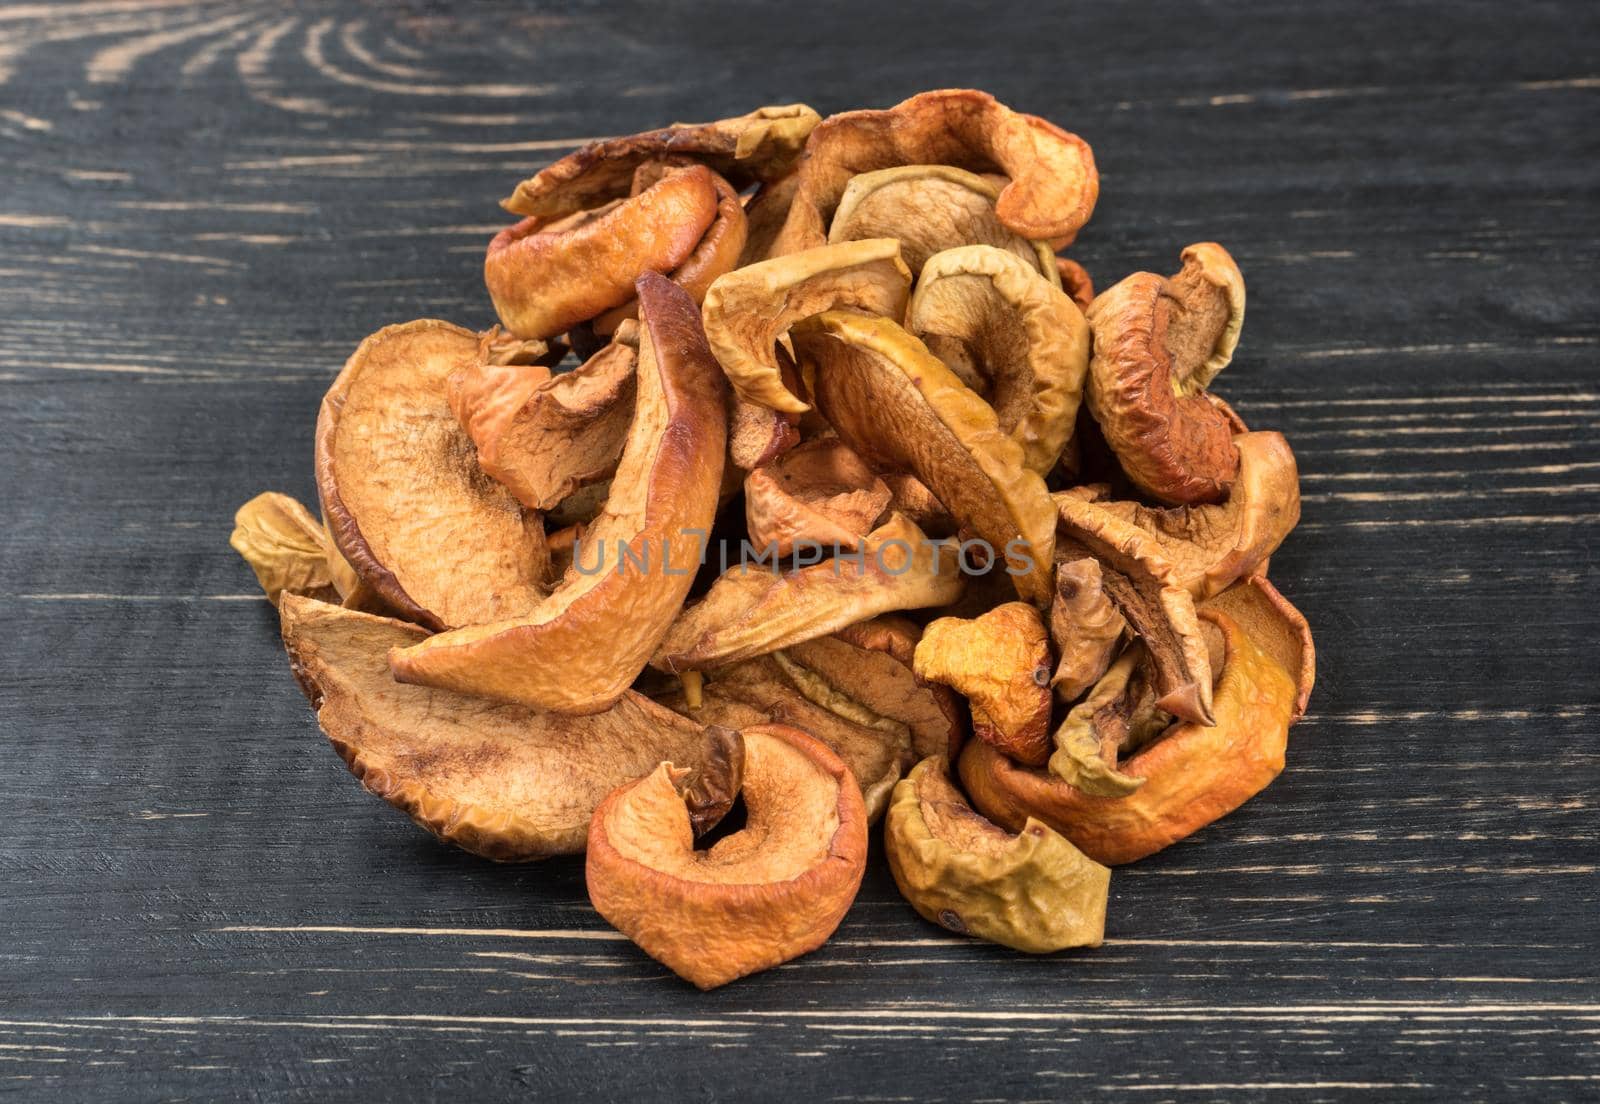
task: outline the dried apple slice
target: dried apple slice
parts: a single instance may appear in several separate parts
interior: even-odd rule
[[[1084,267],[1076,261],[1065,257],[1055,257],[1055,264],[1059,283],[1062,289],[1082,311],[1087,312],[1092,304],[1095,296],[1092,278]]]
[[[550,510],[579,488],[613,476],[632,417],[638,355],[636,341],[619,340],[608,345],[572,371],[542,378],[526,369],[481,363],[452,379],[451,404],[475,444],[479,464],[529,509]]]
[[[895,239],[870,239],[826,246],[737,269],[714,282],[703,302],[705,327],[712,350],[741,399],[795,415],[811,408],[785,384],[775,345],[795,323],[826,310],[845,308],[901,319],[910,294],[910,273],[900,255],[900,245]]]
[[[421,320],[384,328],[366,339],[351,357],[321,403],[316,434],[316,471],[322,511],[335,546],[367,586],[398,614],[436,630],[525,615],[542,601],[548,560],[542,521],[478,468],[471,442],[449,407],[446,382],[453,373],[478,363],[479,335],[445,322]]]
[[[928,540],[917,527],[897,514],[866,536],[856,553],[842,553],[815,565],[779,572],[770,564],[738,563],[723,574],[699,602],[686,608],[671,625],[650,663],[657,668],[676,673],[725,665],[823,636],[880,613],[946,604],[960,595],[963,583],[952,547]]]
[[[997,824],[1016,830],[1031,816],[1061,832],[1088,856],[1110,866],[1138,860],[1184,838],[1233,810],[1269,784],[1283,768],[1289,727],[1298,696],[1295,680],[1268,652],[1251,640],[1234,620],[1220,609],[1206,608],[1200,615],[1222,630],[1225,654],[1215,689],[1216,725],[1208,727],[1180,721],[1118,767],[1126,775],[1144,779],[1143,786],[1123,797],[1092,796],[1046,772],[1018,766],[981,741],[970,741],[960,761],[960,776],[976,807]]]
[[[1290,723],[1300,720],[1305,713],[1315,680],[1315,649],[1309,626],[1305,618],[1273,585],[1264,575],[1254,575],[1243,579],[1203,604],[1202,610],[1215,610],[1226,614],[1236,622],[1250,639],[1282,666],[1296,682],[1296,695]]]
[[[394,682],[388,668],[388,651],[423,640],[427,633],[416,626],[288,594],[281,605],[283,637],[292,667],[332,745],[363,785],[440,838],[486,858],[511,862],[582,852],[593,812],[608,792],[667,758],[685,766],[699,766],[707,750],[703,726],[629,691],[608,711],[577,719]]]
[[[949,762],[942,756],[921,761],[894,791],[885,825],[886,853],[897,888],[923,918],[955,933],[971,935],[1030,953],[1046,953],[1079,946],[1098,946],[1103,940],[1110,870],[1087,857],[1057,832],[1031,817],[1015,836],[977,814],[948,779]]]
[[[957,754],[966,734],[964,711],[949,688],[917,678],[911,666],[919,631],[913,623],[891,615],[856,624],[834,634],[714,670],[690,694],[690,679],[658,700],[704,723],[738,727],[767,722],[788,724],[818,737],[843,758],[861,787],[871,821],[881,813],[890,789],[912,763],[930,754]]]
[[[922,631],[905,617],[889,615],[851,625],[831,635],[788,647],[784,654],[822,681],[859,701],[876,715],[904,723],[910,730],[912,752],[917,760],[935,754],[956,755],[967,734],[964,712],[953,690],[915,675],[913,667],[915,650]]]
[[[1022,445],[1025,465],[1044,476],[1054,467],[1073,432],[1089,362],[1091,331],[1080,310],[1064,293],[1014,255],[987,245],[969,245],[942,251],[926,262],[907,311],[907,328],[949,365],[967,365],[986,384],[985,396],[997,413],[1001,429]]]
[[[686,291],[697,304],[702,302],[710,286],[716,279],[736,267],[746,242],[747,220],[742,202],[736,190],[719,174],[714,179],[718,200],[715,217],[688,257],[667,275]],[[591,324],[596,334],[609,335],[625,322],[637,318],[638,302],[631,300],[595,318]]]
[[[908,165],[859,174],[850,179],[827,232],[829,244],[867,238],[895,238],[901,242],[903,258],[915,276],[931,256],[947,249],[970,244],[994,246],[1018,257],[1024,264],[1056,286],[1060,285],[1054,254],[1048,243],[1030,241],[1001,224],[994,206],[1006,181],[995,182],[977,174],[947,165]]]
[[[746,519],[751,541],[759,549],[775,547],[778,556],[792,555],[797,542],[817,547],[833,547],[849,551],[856,550],[889,504],[890,490],[844,443],[835,438],[823,438],[804,443],[751,472],[744,482]]]
[[[1204,389],[1230,361],[1241,332],[1246,302],[1243,279],[1231,256],[1216,243],[1199,243],[1183,249],[1183,269],[1172,278],[1137,272],[1096,297],[1087,314],[1094,336],[1087,395],[1089,409],[1127,476],[1145,492],[1165,502],[1183,505],[1220,501],[1227,493],[1239,465],[1227,412],[1209,401]]]
[[[927,625],[915,652],[914,671],[921,678],[949,685],[964,695],[972,708],[973,734],[1021,762],[1041,767],[1049,757],[1050,685],[1051,655],[1044,625],[1037,610],[1026,603],[1010,601],[974,619],[940,618]]]
[[[887,110],[853,111],[829,117],[810,134],[800,167],[797,191],[783,229],[773,247],[774,256],[814,247],[825,240],[828,227],[851,180],[859,174],[902,165],[946,164],[978,172],[998,170],[1010,178],[995,203],[999,222],[1030,240],[1070,240],[1088,220],[1098,196],[1098,178],[1091,150],[1084,140],[1038,117],[1014,112],[981,91],[945,88],[916,95]]]
[[[703,850],[695,849],[689,810],[668,763],[610,795],[595,812],[586,864],[589,897],[597,911],[647,953],[701,989],[711,989],[815,950],[833,933],[853,901],[864,873],[867,853],[866,819],[859,789],[844,764],[830,750],[806,734],[779,724],[744,729],[745,756],[742,794],[748,817],[746,826]]]
[[[679,124],[638,134],[589,143],[523,181],[501,205],[512,213],[549,219],[587,210],[628,194],[636,171],[645,163],[669,158],[686,159],[707,165],[736,182],[777,179],[787,174],[820,116],[805,104],[764,106],[742,116],[701,124]]]
[[[1147,532],[1172,568],[1175,582],[1187,588],[1198,601],[1218,594],[1237,580],[1257,570],[1283,542],[1300,518],[1300,493],[1295,457],[1283,435],[1275,432],[1253,432],[1234,437],[1240,465],[1226,500],[1220,504],[1156,509],[1132,501],[1101,501],[1094,507],[1105,516],[1106,533],[1117,530],[1116,520]]]
[[[831,310],[816,316],[790,331],[799,361],[814,365],[814,399],[841,438],[877,471],[912,473],[939,499],[958,523],[986,542],[1005,561],[1019,595],[1041,607],[1050,603],[1055,517],[1042,477],[1025,466],[1022,447],[1002,431],[994,410],[965,385],[912,335],[888,319]]]
[[[633,421],[607,504],[577,551],[575,567],[548,599],[524,616],[446,633],[392,654],[395,678],[570,713],[598,712],[617,701],[643,666],[676,616],[692,582],[715,514],[725,452],[724,382],[706,346],[692,299],[665,277],[651,273],[637,282],[642,318],[637,391]]]
[[[555,221],[529,217],[499,232],[489,243],[484,265],[485,284],[497,314],[506,328],[523,337],[541,338],[563,333],[631,299],[635,280],[645,272],[671,271],[685,262],[717,216],[718,202],[715,174],[700,164],[676,167],[641,194]]]
[[[1100,563],[1090,556],[1079,559],[1058,561],[1055,578],[1055,593],[1049,616],[1050,635],[1059,659],[1050,683],[1058,697],[1065,701],[1075,701],[1104,675],[1116,654],[1127,626],[1125,619],[1105,594]]]
[[[1151,535],[1100,510],[1098,505],[1070,492],[1052,495],[1062,524],[1057,546],[1063,558],[1076,559],[1086,552],[1098,557],[1102,567],[1102,588],[1147,646],[1157,677],[1160,708],[1197,724],[1211,724],[1211,671],[1205,642],[1196,619],[1193,596],[1178,581],[1176,571]]]
[[[268,600],[277,607],[284,592],[328,599],[337,595],[330,560],[331,544],[321,523],[298,501],[280,493],[264,491],[239,508],[235,515],[235,526],[229,542],[251,568]]]
[[[871,709],[854,685],[843,691],[786,652],[776,652],[717,669],[702,680],[698,704],[691,706],[687,693],[677,691],[660,695],[659,702],[701,723],[741,729],[770,722],[794,727],[820,740],[841,757],[860,786],[870,823],[881,814],[891,789],[915,760],[910,727],[903,721]]]
[[[1141,703],[1149,697],[1142,676],[1145,652],[1137,645],[1124,653],[1093,686],[1089,694],[1072,708],[1052,738],[1056,749],[1047,763],[1051,773],[1085,793],[1098,796],[1124,796],[1143,785],[1144,780],[1119,771],[1116,766],[1118,754],[1134,722],[1134,716]]]

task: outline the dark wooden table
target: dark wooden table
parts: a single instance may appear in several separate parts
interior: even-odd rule
[[[110,2],[0,6],[0,800],[0,1094],[20,1099],[781,1098],[874,1100],[1593,1099],[1600,1095],[1597,864],[1600,427],[1600,9],[1588,4],[1397,4],[911,5],[895,13],[826,2],[767,9],[685,3],[547,8]],[[501,868],[441,846],[360,790],[329,751],[284,665],[271,610],[226,542],[234,507],[265,487],[313,500],[310,441],[319,396],[355,342],[384,323],[425,315],[487,325],[480,259],[510,185],[584,138],[802,99],[827,113],[946,85],[982,87],[1087,136],[1103,170],[1103,198],[1077,252],[1103,285],[1136,268],[1170,271],[1182,244],[1215,237],[1235,252],[1251,287],[1244,345],[1218,387],[1253,424],[1285,430],[1302,464],[1306,517],[1272,568],[1318,634],[1319,684],[1280,781],[1226,822],[1114,877],[1106,946],[1037,959],[943,935],[909,911],[876,857],[857,905],[824,950],[707,996],[678,982],[605,926],[586,904],[580,861]]]

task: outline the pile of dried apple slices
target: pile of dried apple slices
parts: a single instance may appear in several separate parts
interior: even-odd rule
[[[504,206],[523,217],[489,244],[484,277],[500,324],[481,334],[437,319],[391,325],[362,341],[323,398],[314,442],[321,519],[291,498],[267,492],[239,509],[232,541],[278,609],[290,664],[332,744],[364,786],[446,841],[507,863],[583,852],[593,906],[649,954],[704,989],[780,964],[823,944],[852,905],[868,859],[868,826],[881,817],[893,879],[919,914],[942,927],[1035,953],[1101,942],[1111,865],[1135,861],[1190,835],[1260,792],[1283,768],[1288,728],[1304,713],[1315,673],[1310,629],[1265,573],[1300,514],[1296,460],[1281,434],[1250,429],[1208,388],[1239,342],[1246,295],[1238,267],[1219,244],[1188,245],[1174,274],[1134,273],[1100,294],[1066,250],[1094,210],[1099,178],[1085,141],[978,91],[944,90],[824,119],[800,104],[589,144],[519,184]]]

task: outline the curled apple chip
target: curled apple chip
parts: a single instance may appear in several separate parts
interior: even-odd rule
[[[1059,659],[1050,684],[1063,701],[1075,701],[1104,675],[1120,647],[1127,626],[1125,619],[1104,591],[1100,563],[1092,557],[1058,560],[1055,577],[1055,593],[1050,610],[1049,622],[1050,636]]]
[[[776,564],[744,562],[730,567],[699,602],[686,608],[670,626],[650,662],[656,668],[676,673],[733,663],[822,636],[879,613],[941,605],[956,599],[963,585],[953,550],[946,544],[932,541],[905,518],[895,515],[865,537],[855,553],[842,552],[813,565],[778,572]]]
[[[1104,501],[1094,504],[1109,535],[1121,524],[1135,526],[1149,535],[1172,568],[1175,580],[1201,601],[1221,592],[1237,580],[1259,570],[1300,520],[1300,496],[1296,460],[1286,440],[1278,432],[1254,432],[1234,437],[1240,465],[1226,499],[1219,504],[1155,509],[1132,501]]]
[[[679,124],[647,132],[589,143],[520,183],[501,206],[513,213],[549,219],[587,210],[628,194],[636,171],[644,164],[669,158],[703,163],[736,182],[776,179],[787,174],[820,116],[805,104],[764,106],[742,116],[701,124]]]
[[[1044,476],[1054,467],[1073,432],[1089,362],[1091,332],[1079,308],[1060,290],[1013,254],[987,245],[970,245],[946,250],[931,257],[923,268],[907,311],[907,328],[963,378],[973,377],[998,416],[1000,427],[1022,446],[1025,466]]]
[[[426,632],[417,626],[287,594],[281,605],[283,637],[292,667],[332,745],[365,788],[399,808],[432,833],[475,854],[499,861],[523,861],[583,851],[592,813],[609,791],[667,758],[686,766],[700,766],[708,746],[702,726],[630,691],[607,711],[584,717],[567,717],[393,681],[388,668],[388,651],[424,640]]]
[[[784,650],[722,667],[705,676],[698,691],[699,703],[691,706],[688,694],[676,691],[660,695],[657,701],[701,723],[739,729],[771,722],[796,728],[823,742],[842,759],[861,788],[869,823],[881,815],[891,789],[914,761],[911,728],[903,721],[875,711],[863,699],[871,694],[852,684],[844,691]]]
[[[722,176],[714,176],[717,199],[716,213],[711,223],[686,259],[668,274],[670,279],[688,292],[696,304],[702,302],[710,286],[717,278],[736,267],[746,242],[747,222],[744,206],[737,192]],[[625,322],[637,318],[638,307],[636,299],[629,301],[598,316],[590,324],[598,335],[609,335]],[[643,168],[664,172],[669,166],[652,164]],[[658,177],[646,174],[645,179],[651,182]]]
[[[1059,283],[1062,289],[1082,311],[1087,312],[1092,304],[1095,296],[1092,278],[1085,268],[1077,261],[1064,257],[1055,257],[1055,265]]]
[[[829,243],[871,238],[897,238],[902,244],[902,255],[914,276],[919,273],[930,257],[946,249],[971,244],[989,245],[1015,255],[1026,265],[1052,283],[1060,285],[1054,254],[1047,242],[1030,241],[1001,224],[994,207],[1006,180],[999,182],[949,165],[908,165],[859,174],[850,179],[828,229]]]
[[[995,203],[1000,223],[1028,240],[1070,240],[1088,220],[1098,196],[1098,176],[1088,143],[1036,116],[1014,112],[984,92],[948,88],[916,95],[888,109],[845,112],[825,119],[809,136],[793,204],[772,252],[776,256],[820,245],[852,179],[860,174],[903,165],[950,165],[976,172],[1000,171],[1009,179]]]
[[[1221,501],[1233,481],[1238,463],[1230,421],[1224,409],[1209,401],[1205,388],[1231,359],[1242,328],[1245,304],[1244,280],[1230,255],[1216,243],[1198,243],[1184,249],[1182,270],[1171,278],[1143,272],[1134,274],[1097,296],[1087,313],[1094,337],[1087,396],[1089,409],[1127,476],[1142,490],[1166,503],[1187,504]]]
[[[1145,652],[1137,645],[1128,649],[1093,686],[1085,698],[1073,706],[1053,737],[1055,749],[1048,762],[1050,772],[1088,795],[1123,796],[1136,790],[1145,780],[1120,772],[1116,766],[1120,750],[1153,734],[1141,731],[1151,723],[1166,727],[1166,715],[1156,709],[1144,676]]]
[[[867,853],[866,819],[858,787],[840,758],[807,734],[778,724],[743,729],[745,756],[741,791],[747,812],[747,825],[705,849],[696,849],[686,799],[674,783],[672,765],[665,763],[646,776],[613,792],[594,813],[586,864],[589,898],[599,914],[647,953],[701,989],[711,989],[815,950],[833,933],[853,901],[864,873]]]
[[[703,723],[741,728],[767,722],[786,724],[814,735],[842,757],[861,787],[870,822],[882,812],[890,789],[914,762],[931,754],[956,754],[966,735],[965,711],[949,688],[917,678],[911,667],[919,630],[904,618],[889,616],[851,625],[834,634],[720,668],[703,677],[697,672],[685,677],[683,687],[661,695],[659,701]]]
[[[322,510],[333,544],[363,582],[396,613],[435,630],[482,623],[528,613],[544,598],[548,557],[542,521],[478,467],[472,444],[449,406],[447,382],[452,374],[478,363],[479,335],[443,321],[421,320],[384,328],[362,342],[322,400],[316,431],[316,472]]]
[[[745,511],[751,542],[758,548],[775,547],[777,555],[787,557],[794,552],[797,542],[813,546],[854,551],[889,505],[890,489],[844,443],[835,438],[821,438],[806,442],[751,472],[745,479]]]
[[[1062,557],[1076,559],[1089,552],[1102,563],[1102,587],[1136,634],[1144,641],[1156,674],[1161,709],[1198,724],[1211,724],[1211,672],[1206,644],[1197,621],[1193,596],[1179,583],[1175,568],[1167,561],[1155,539],[1134,525],[1123,523],[1080,495],[1065,493],[1053,495],[1062,525],[1057,544]]]
[[[638,356],[636,332],[629,330],[570,372],[541,376],[523,368],[482,362],[453,377],[450,394],[453,410],[475,444],[479,465],[528,508],[548,511],[580,488],[613,476],[632,417]]]
[[[704,300],[704,321],[709,344],[737,393],[745,400],[788,413],[804,413],[810,407],[786,386],[775,346],[796,322],[828,310],[844,308],[901,319],[910,293],[910,273],[900,255],[900,243],[893,239],[869,239],[825,246],[737,269],[714,282]]]
[[[1215,689],[1216,725],[1178,722],[1117,767],[1122,773],[1145,780],[1137,790],[1120,797],[1092,796],[1049,773],[1016,765],[981,741],[970,741],[962,755],[959,774],[976,807],[996,823],[1016,829],[1031,816],[1061,832],[1088,856],[1109,866],[1135,861],[1168,846],[1232,811],[1269,784],[1283,768],[1288,731],[1299,694],[1294,678],[1221,609],[1207,608],[1200,615],[1222,630],[1224,657]]]
[[[974,619],[940,618],[927,625],[915,651],[914,668],[918,677],[948,685],[963,694],[971,705],[973,734],[1020,762],[1041,767],[1049,757],[1049,728],[1052,699],[1050,687],[1051,658],[1045,627],[1036,608],[1024,602],[1007,602]]]
[[[859,701],[875,715],[902,723],[909,729],[914,759],[936,754],[956,755],[966,736],[967,726],[962,709],[952,689],[914,674],[914,655],[922,630],[904,617],[890,615],[852,624],[831,635],[785,648],[785,655],[824,682]]]
[[[1305,618],[1275,587],[1264,575],[1253,575],[1243,579],[1203,604],[1202,610],[1214,610],[1226,614],[1236,622],[1247,636],[1289,673],[1296,683],[1296,694],[1290,723],[1300,720],[1305,713],[1315,681],[1315,649],[1309,626]]]
[[[575,551],[575,567],[549,597],[523,616],[444,633],[392,654],[395,678],[570,713],[600,712],[621,698],[676,616],[689,589],[715,514],[725,452],[724,380],[707,348],[692,299],[665,277],[651,273],[638,280],[642,319],[635,410],[609,499]]]
[[[285,592],[325,599],[334,598],[336,591],[330,560],[331,545],[323,526],[295,499],[277,492],[265,492],[254,497],[237,510],[230,544],[250,566],[269,601],[276,607]]]
[[[814,366],[814,398],[839,435],[870,467],[882,472],[910,472],[936,496],[958,523],[989,544],[994,555],[1002,559],[1020,596],[1042,607],[1050,601],[1055,518],[1042,477],[1026,466],[1022,446],[1002,431],[994,410],[962,382],[916,338],[889,319],[828,310],[790,331],[800,363]]]
[[[1058,832],[1030,817],[1015,836],[976,813],[948,778],[949,763],[943,756],[922,760],[895,789],[886,818],[886,853],[897,888],[923,918],[953,932],[970,935],[1030,953],[1046,953],[1079,946],[1098,946],[1103,940],[1110,870],[1084,855]]]
[[[641,273],[671,271],[685,262],[719,213],[716,175],[700,164],[674,167],[642,193],[553,221],[530,216],[498,233],[489,243],[484,266],[485,284],[497,314],[505,328],[522,337],[541,338],[563,333],[629,300]]]

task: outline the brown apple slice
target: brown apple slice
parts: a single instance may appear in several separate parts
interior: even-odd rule
[[[911,472],[949,511],[956,521],[986,542],[1005,563],[1019,594],[1039,607],[1048,606],[1052,595],[1051,578],[1055,515],[1042,476],[1026,467],[1022,445],[1002,431],[995,411],[963,383],[916,338],[889,319],[830,310],[805,321],[790,332],[799,360],[815,366],[814,399],[837,433],[869,465],[881,472]]]
[[[881,613],[942,605],[954,601],[964,588],[954,549],[948,544],[929,541],[911,522],[896,514],[865,537],[856,553],[842,553],[813,565],[777,573],[770,564],[742,563],[730,567],[699,602],[685,609],[671,626],[650,662],[655,668],[676,673],[725,665],[819,637]]]
[[[598,712],[616,703],[645,664],[677,614],[693,580],[716,509],[725,453],[724,379],[708,348],[692,298],[666,278],[651,272],[637,281],[642,320],[636,403],[632,425],[605,508],[584,535],[574,568],[547,600],[522,617],[445,633],[392,654],[395,678],[570,713]]]
[[[363,581],[386,604],[401,615],[435,630],[523,616],[543,601],[548,558],[542,521],[478,467],[471,442],[450,408],[446,385],[451,374],[478,363],[479,335],[443,321],[421,320],[384,328],[366,339],[351,357],[321,403],[316,435],[316,474],[323,515],[336,548]]]
[[[393,681],[388,668],[388,651],[424,640],[426,632],[416,626],[285,593],[281,605],[283,638],[295,676],[318,712],[318,720],[333,746],[365,788],[402,810],[439,838],[489,859],[512,862],[583,852],[592,813],[609,792],[668,758],[683,766],[700,765],[710,746],[702,725],[629,691],[609,710],[584,717],[567,717]]]

